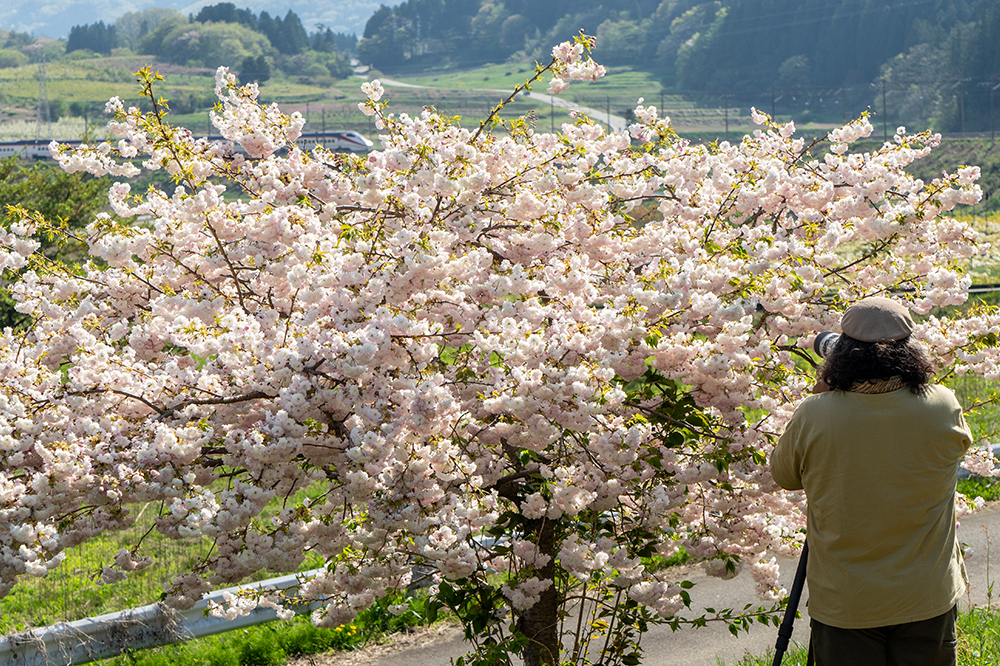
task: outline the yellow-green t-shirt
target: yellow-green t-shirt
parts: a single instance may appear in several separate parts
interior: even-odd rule
[[[949,389],[935,385],[916,395],[907,388],[879,394],[833,391],[810,396],[800,404],[772,453],[770,465],[774,481],[788,490],[805,489],[807,499],[809,616],[829,626],[851,629],[885,626],[933,618],[951,609],[964,592],[966,575],[956,536],[956,520],[954,498],[959,464],[972,440],[957,400]]]

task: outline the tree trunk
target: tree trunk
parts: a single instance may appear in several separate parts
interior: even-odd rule
[[[539,601],[531,608],[524,612],[519,621],[520,630],[530,640],[524,650],[523,657],[525,666],[557,666],[559,662],[560,646],[558,631],[558,593],[554,579],[555,569],[555,528],[553,520],[544,519],[529,521],[526,525],[526,530],[536,536],[538,552],[550,556],[550,561],[535,574],[542,580],[551,580],[554,584],[541,593]]]

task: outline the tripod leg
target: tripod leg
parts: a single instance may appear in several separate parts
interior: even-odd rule
[[[784,654],[788,647],[793,628],[796,613],[805,582],[808,556],[808,544],[806,540],[799,560],[784,617],[778,631],[778,636],[775,646],[775,657],[772,666],[780,666]]]

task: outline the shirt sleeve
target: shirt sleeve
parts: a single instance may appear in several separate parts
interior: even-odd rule
[[[966,453],[971,448],[972,442],[972,436],[971,431],[964,417],[964,413],[959,405],[959,428],[964,436],[963,449]]]
[[[770,461],[770,470],[773,478],[778,485],[787,490],[803,490],[801,475],[801,458],[800,429],[796,418],[797,414],[794,414],[785,431],[779,438],[772,453]]]
[[[952,426],[952,434],[958,441],[961,448],[961,454],[964,455],[971,448],[973,441],[971,431],[964,417],[964,411],[953,390],[936,384],[932,389],[940,391],[946,396],[945,399],[951,408]]]

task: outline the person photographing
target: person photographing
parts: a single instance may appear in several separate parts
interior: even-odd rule
[[[906,307],[889,298],[869,297],[849,307],[842,318],[841,332],[820,370],[816,393],[801,402],[773,450],[770,466],[773,479],[786,490],[804,490],[807,497],[807,531],[810,550],[806,573],[811,621],[810,663],[820,666],[956,666],[956,633],[957,603],[965,590],[966,574],[956,534],[955,494],[958,466],[971,444],[971,435],[953,392],[931,382],[933,369],[926,351],[911,335],[915,325]]]

